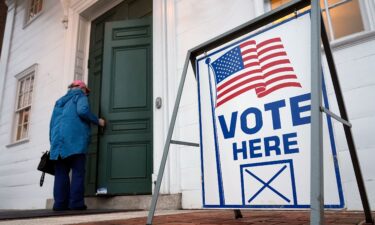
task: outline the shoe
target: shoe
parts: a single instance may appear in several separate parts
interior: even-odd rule
[[[70,209],[66,207],[61,208],[53,207],[53,211],[66,211]]]
[[[87,210],[87,206],[85,205],[78,207],[70,207],[70,210]]]

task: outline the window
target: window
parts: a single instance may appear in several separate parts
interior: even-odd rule
[[[34,78],[36,69],[36,65],[34,65],[15,77],[18,77],[18,81],[17,98],[15,114],[15,132],[14,141],[17,142],[26,139],[28,135],[30,120],[30,113],[32,104],[32,100],[34,85]]]
[[[365,30],[362,18],[359,0],[320,0],[324,21],[325,26],[327,30],[330,40],[334,40],[343,37],[356,33],[360,32]],[[292,0],[270,0],[271,5],[271,9],[275,9],[281,5],[291,1]]]
[[[321,0],[321,5],[323,13],[324,23],[328,33],[331,40],[333,40],[352,34],[364,31],[364,27],[360,11],[359,0]]]
[[[26,22],[28,22],[32,20],[34,18],[39,14],[40,14],[43,8],[43,0],[29,0],[28,12],[27,15]]]

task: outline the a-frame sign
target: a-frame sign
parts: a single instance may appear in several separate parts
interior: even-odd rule
[[[241,216],[239,208],[311,208],[310,224],[324,224],[324,206],[331,208],[342,208],[344,204],[337,162],[325,163],[322,155],[335,154],[334,141],[332,136],[331,119],[342,122],[364,210],[366,224],[374,224],[357,155],[352,133],[329,42],[321,14],[319,0],[295,0],[277,9],[271,11],[198,46],[188,51],[184,66],[156,183],[146,225],[151,225],[155,211],[170,144],[200,146],[198,144],[172,140],[172,136],[189,63],[190,62],[198,81],[201,141],[202,174],[214,171],[213,182],[209,180],[203,186],[203,207],[235,209],[236,218]],[[329,109],[322,72],[321,47],[323,45],[333,86],[341,116],[332,113]],[[336,177],[331,183],[326,182],[333,194],[324,205],[324,175]],[[292,13],[296,14],[295,18],[290,19],[282,25],[269,26],[274,22]],[[310,166],[310,176],[305,176],[294,169],[304,164]],[[210,158],[215,158],[214,163],[204,161],[205,153],[203,149],[207,144],[212,151]],[[324,151],[323,134],[324,129],[328,130],[330,151]],[[298,16],[298,10],[311,5],[311,11]],[[282,183],[278,186],[273,183],[278,179]],[[301,28],[297,32],[291,33],[295,27]],[[205,195],[204,189],[210,190],[210,195]],[[310,196],[306,197],[306,190],[310,190]],[[303,187],[306,183],[310,183],[310,188]],[[272,194],[264,194],[260,197],[265,190]],[[296,34],[300,34],[302,38],[295,38]],[[202,120],[202,110],[206,118]],[[297,46],[292,48],[292,41]],[[323,165],[327,167],[324,171]]]
[[[311,79],[310,36],[311,18],[310,11],[306,11],[292,15],[281,22],[273,24],[216,49],[198,58],[196,63],[200,131],[203,207],[208,208],[310,208],[310,170],[311,146],[310,142],[311,122],[310,108],[311,92]],[[344,208],[344,200],[336,151],[331,119],[328,115],[323,117],[323,142],[325,189],[325,208]],[[324,107],[329,109],[327,93],[323,84]]]

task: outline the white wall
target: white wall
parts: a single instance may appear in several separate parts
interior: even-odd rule
[[[363,41],[346,46],[337,47],[333,49],[334,57],[347,110],[350,121],[353,125],[352,130],[355,142],[363,176],[367,190],[368,199],[373,210],[375,206],[375,140],[374,136],[375,132],[375,73],[375,36],[373,35]],[[334,130],[338,154],[338,158],[342,179],[345,202],[348,209],[353,210],[362,210],[362,205],[357,186],[356,180],[354,174],[350,156],[346,142],[345,135],[341,124],[334,120]],[[339,115],[339,112],[331,84],[327,82],[330,103],[332,110]]]
[[[16,12],[13,37],[10,44],[10,51],[8,68],[6,73],[2,108],[0,110],[0,208],[14,209],[31,208],[45,208],[46,199],[52,197],[52,186],[53,178],[47,174],[43,188],[39,188],[39,180],[41,173],[36,170],[42,152],[49,148],[49,121],[54,102],[62,93],[63,88],[61,80],[63,76],[64,36],[65,30],[61,22],[62,10],[60,2],[56,1],[44,1],[44,10],[41,15],[24,28],[25,3],[28,1],[18,1]],[[12,143],[12,130],[14,119],[17,80],[14,76],[36,63],[38,64],[38,70],[35,76],[35,85],[31,115],[29,135],[29,142],[12,146],[6,146]]]
[[[256,13],[253,5],[253,1],[243,0],[220,0],[220,4],[215,0],[181,0],[176,2],[177,63],[178,67],[177,76],[180,78],[187,51],[192,48],[239,25],[255,17]],[[180,168],[182,199],[183,208],[199,208],[202,206],[201,185],[200,149],[195,147],[179,147],[178,149],[180,156]],[[192,142],[199,143],[198,110],[197,84],[191,67],[189,67],[183,94],[178,115],[174,139]],[[176,79],[176,90],[180,79]]]

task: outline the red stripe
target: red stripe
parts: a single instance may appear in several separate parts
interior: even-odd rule
[[[217,103],[216,107],[218,107],[226,102],[239,95],[243,93],[248,91],[249,90],[253,89],[259,86],[259,84],[255,85],[252,85],[240,90],[239,91],[234,93],[226,98],[218,102]]]
[[[286,64],[290,64],[290,63],[289,59],[281,59],[283,60],[279,60],[273,61],[267,64],[262,66],[262,69],[263,71],[276,65]]]
[[[255,40],[250,40],[246,42],[245,42],[241,44],[240,43],[240,48],[247,47],[245,46],[251,45],[255,45],[256,44]]]
[[[268,44],[275,42],[281,42],[281,38],[277,37],[279,38],[275,38],[269,39],[259,43],[258,45],[257,43],[257,48],[260,48]]]
[[[222,84],[217,87],[217,91],[220,91],[221,90],[232,83],[244,77],[249,75],[258,73],[262,73],[263,72],[259,69],[255,70],[248,71],[242,74],[238,75],[231,79],[227,81],[226,81]]]
[[[264,74],[263,77],[266,78],[274,74],[282,72],[294,72],[293,68],[291,67],[281,67],[283,68],[278,68],[270,71]]]
[[[276,45],[269,47],[268,47],[260,51],[258,51],[258,56],[260,56],[265,53],[269,51],[275,50],[278,49],[282,49],[284,52],[284,48],[282,44],[278,45]]]
[[[248,83],[259,80],[261,80],[264,78],[261,76],[254,76],[256,77],[251,77],[243,81],[240,81],[242,82],[236,84],[229,88],[217,95],[217,99],[219,99],[224,95],[235,89],[237,89],[237,88],[242,86]]]
[[[276,77],[271,79],[266,82],[265,83],[266,87],[267,86],[273,83],[281,80],[290,79],[297,79],[297,76],[293,74],[294,75],[285,75]]]
[[[257,93],[256,93],[259,98],[263,97],[279,89],[287,87],[301,87],[300,83],[296,82],[288,82],[286,83],[280,84],[273,87],[263,92]]]
[[[259,68],[260,66],[259,62],[253,62],[251,63],[245,63],[244,66],[246,68],[258,66]]]
[[[283,51],[281,52],[274,53],[264,57],[260,58],[259,57],[259,62],[261,63],[269,59],[280,56],[287,56],[286,52]]]
[[[265,86],[261,86],[263,87],[259,87],[255,88],[255,91],[256,93],[265,91],[266,90]]]
[[[251,49],[247,49],[243,51],[241,49],[242,55],[254,52],[257,52],[257,49],[255,48],[249,48]]]

